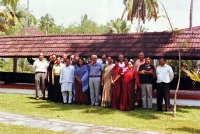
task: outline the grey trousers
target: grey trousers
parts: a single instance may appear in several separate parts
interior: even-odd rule
[[[43,90],[42,91],[43,98],[45,98],[45,83],[46,73],[35,73],[35,82],[36,94],[36,98],[39,98],[39,89]]]
[[[89,85],[90,91],[91,105],[95,105],[98,106],[99,104],[99,97],[100,85],[100,81],[101,81],[100,77],[95,77],[93,78],[89,78]]]
[[[141,84],[141,94],[142,104],[142,108],[148,108],[148,109],[152,108],[152,84]]]

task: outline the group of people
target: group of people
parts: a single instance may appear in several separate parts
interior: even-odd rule
[[[39,53],[39,59],[34,62],[33,65],[35,72],[36,100],[39,100],[39,89],[43,90],[42,91],[42,99],[45,99],[45,78],[47,79],[48,87],[48,99],[55,102],[61,102],[64,104],[70,104],[74,103],[83,105],[88,103],[92,106],[112,107],[112,109],[127,110],[133,110],[136,102],[144,109],[152,109],[153,74],[156,73],[157,79],[157,85],[156,89],[157,93],[157,110],[162,112],[162,108],[163,98],[165,101],[165,111],[170,111],[170,89],[169,84],[173,79],[174,76],[172,68],[166,64],[166,60],[165,57],[159,57],[159,66],[155,69],[151,62],[151,58],[147,56],[141,51],[138,55],[138,60],[135,61],[135,65],[128,57],[124,57],[121,53],[118,58],[113,58],[109,56],[104,55],[100,58],[102,58],[102,63],[97,62],[98,58],[97,55],[93,55],[87,58],[82,58],[77,55],[69,55],[65,54],[61,57],[55,55],[55,54],[51,56],[49,62],[45,61],[43,53]]]

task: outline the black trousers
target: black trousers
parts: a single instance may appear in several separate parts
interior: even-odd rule
[[[168,83],[157,83],[157,109],[161,111],[162,110],[162,106],[163,100],[164,98],[165,104],[165,110],[170,110],[170,84]]]
[[[53,92],[54,89],[54,85],[52,85],[52,78],[50,76],[48,84],[48,99],[52,101],[54,101],[54,90]]]
[[[54,101],[57,102],[62,102],[62,95],[61,90],[61,86],[59,82],[60,78],[60,76],[55,76],[54,79]]]

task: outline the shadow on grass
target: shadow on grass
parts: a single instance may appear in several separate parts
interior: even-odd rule
[[[96,107],[95,107],[88,105],[83,105],[85,106],[73,104],[72,105],[52,102],[48,100],[40,100],[38,101],[31,101],[26,103],[38,104],[37,107],[37,108],[44,109],[49,109],[53,111],[61,111],[72,110],[76,110],[80,111],[85,114],[94,114],[98,115],[113,114],[118,114],[116,113],[124,114],[131,117],[147,119],[148,120],[154,120],[162,118],[162,116],[167,116],[172,117],[172,112],[168,113],[164,111],[160,112],[156,111],[156,105],[153,105],[153,110],[144,110],[136,106],[135,109],[135,110],[130,111],[126,111],[114,110],[110,108]],[[188,107],[178,106],[177,111],[177,112],[182,113],[190,113],[190,109],[200,109],[196,107]],[[32,97],[28,97],[26,98],[33,99],[33,97]],[[173,107],[172,105],[171,107]]]
[[[195,134],[200,134],[200,128],[197,129],[197,128],[183,127],[179,127],[181,128],[169,128],[172,130],[180,132],[185,132]]]

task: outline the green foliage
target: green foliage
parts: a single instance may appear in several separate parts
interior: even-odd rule
[[[128,25],[126,20],[116,19],[118,20],[111,20],[110,24],[109,22],[108,25],[109,27],[111,32],[114,33],[128,33],[130,31],[131,27],[131,25]]]
[[[198,61],[196,60],[181,60],[181,67],[180,68],[184,68],[183,67],[188,70],[192,70],[195,71],[199,66]],[[177,76],[178,76],[179,72],[179,66],[177,65],[179,65],[179,61],[177,60],[167,60],[167,64],[169,64],[172,68],[174,72],[174,75]],[[183,72],[181,72],[181,76],[183,77],[188,76]]]
[[[150,20],[153,19],[156,21],[158,18],[158,13],[159,9],[157,0],[124,0],[125,5],[127,5],[128,14],[127,16],[127,20],[133,21],[133,18],[140,18],[143,22],[144,24],[146,19]]]
[[[89,20],[87,15],[84,15],[83,17],[82,15],[81,22],[82,23],[78,24],[77,23],[71,24],[69,25],[68,28],[65,29],[64,33],[69,34],[95,34],[93,33],[99,34],[108,33],[110,32],[108,26],[100,25],[99,25],[95,22],[90,19]]]
[[[18,61],[18,68],[17,72],[28,73],[34,73],[34,71],[32,67],[29,63],[26,58],[19,58]]]
[[[5,72],[12,72],[13,70],[13,59],[11,58],[4,58],[6,59],[2,58],[0,61],[0,71]]]

